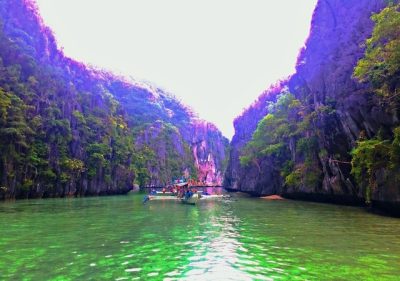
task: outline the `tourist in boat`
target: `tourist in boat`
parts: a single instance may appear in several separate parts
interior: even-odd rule
[[[145,195],[142,201],[143,205],[144,204],[150,200],[150,197],[147,195]]]
[[[193,196],[193,192],[189,189],[187,189],[185,195],[185,199],[188,199]]]
[[[184,195],[184,191],[182,187],[181,189],[178,185],[177,189],[178,191],[177,192],[177,196],[178,198],[182,198]]]

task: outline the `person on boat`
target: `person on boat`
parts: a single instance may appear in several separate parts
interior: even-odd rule
[[[184,191],[182,187],[181,189],[178,185],[177,190],[178,190],[177,193],[177,197],[179,198],[183,198],[184,194]]]
[[[150,197],[147,195],[145,195],[142,201],[143,204],[147,203],[146,202],[150,200]]]
[[[188,199],[193,196],[193,194],[191,190],[189,189],[187,189],[185,195],[185,199]]]

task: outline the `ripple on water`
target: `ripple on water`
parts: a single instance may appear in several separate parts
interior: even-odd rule
[[[270,203],[244,198],[237,201],[225,201],[221,204],[205,205],[193,208],[176,204],[151,204],[143,206],[139,197],[129,197],[69,200],[70,207],[61,206],[65,212],[59,211],[56,216],[42,211],[38,217],[28,209],[22,212],[17,224],[10,214],[0,214],[0,244],[7,253],[0,258],[0,263],[9,265],[0,269],[3,278],[9,280],[53,280],[56,275],[75,280],[82,276],[88,276],[94,280],[227,280],[365,280],[378,276],[384,280],[397,281],[400,273],[400,243],[397,235],[400,231],[400,224],[398,220],[361,213],[355,209],[324,205],[288,202]],[[99,227],[81,228],[88,222],[97,223]],[[88,212],[81,216],[82,209],[75,205],[83,204]],[[46,267],[50,263],[54,263],[54,270]],[[60,224],[69,226],[68,233]],[[42,233],[52,233],[48,238]],[[42,200],[44,205],[52,201]]]
[[[125,269],[125,272],[139,272],[143,269],[139,268],[128,268],[130,269]]]
[[[163,275],[170,277],[179,276],[181,273],[179,271],[175,270],[170,272],[169,272]]]

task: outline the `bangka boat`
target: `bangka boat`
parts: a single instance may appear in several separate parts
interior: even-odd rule
[[[189,197],[179,197],[175,195],[169,194],[161,194],[147,195],[146,201],[145,199],[144,202],[156,200],[160,200],[165,201],[163,200],[170,201],[179,201],[185,204],[196,205],[199,201],[208,200],[222,198],[225,196],[221,194],[205,195],[200,194],[203,192],[199,191],[198,192]]]
[[[164,191],[156,191],[155,194],[152,195],[159,196],[174,196],[175,194],[176,193],[170,192],[166,192],[168,191],[162,192]]]

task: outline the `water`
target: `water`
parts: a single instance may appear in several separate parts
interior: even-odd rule
[[[379,216],[370,214],[359,208],[292,201],[266,201],[262,199],[234,197],[217,201],[203,202],[197,206],[184,205],[176,202],[152,202],[142,205],[143,194],[124,196],[75,199],[58,199],[6,202],[0,203],[0,280],[310,280],[400,280],[400,219]]]

